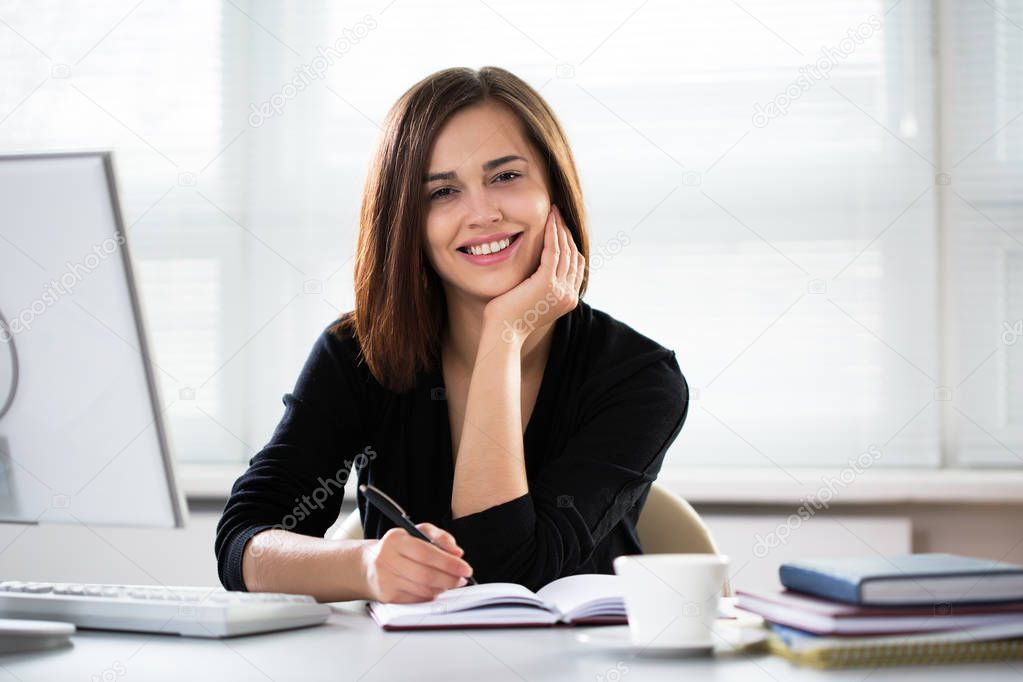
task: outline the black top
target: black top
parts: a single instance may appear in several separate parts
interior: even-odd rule
[[[549,355],[535,405],[523,438],[529,493],[455,520],[450,507],[454,469],[451,434],[441,368],[420,372],[414,389],[399,394],[383,388],[367,369],[355,337],[340,338],[325,328],[315,343],[292,392],[283,396],[284,414],[266,446],[250,460],[248,469],[235,483],[216,531],[215,548],[221,582],[228,590],[244,590],[241,555],[251,536],[272,526],[319,538],[338,520],[348,471],[356,469],[359,483],[372,483],[397,501],[415,523],[430,522],[452,533],[479,582],[515,582],[535,590],[557,578],[578,573],[614,573],[612,561],[618,555],[643,553],[636,532],[637,519],[668,448],[680,432],[688,411],[688,386],[672,352],[605,313],[583,302],[556,320]],[[365,538],[379,538],[395,525],[356,492]]]

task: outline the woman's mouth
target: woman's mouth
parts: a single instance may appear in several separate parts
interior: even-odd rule
[[[473,248],[474,253],[469,251],[469,247],[460,247],[456,250],[471,263],[478,265],[490,265],[499,263],[504,261],[511,257],[517,250],[522,233],[521,232],[497,243],[503,248],[487,253],[482,252],[487,249],[478,248]]]

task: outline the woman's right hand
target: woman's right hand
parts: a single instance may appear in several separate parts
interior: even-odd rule
[[[430,523],[420,523],[415,526],[440,547],[433,545],[411,535],[405,529],[396,527],[389,530],[378,540],[372,540],[363,545],[362,566],[370,600],[393,603],[408,603],[429,601],[448,589],[464,586],[472,572],[471,566],[461,558],[464,553],[451,534]]]

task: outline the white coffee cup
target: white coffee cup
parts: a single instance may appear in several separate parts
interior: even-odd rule
[[[713,554],[646,554],[618,556],[613,561],[615,573],[620,576],[632,642],[637,646],[664,647],[710,647],[715,643],[712,630],[717,614],[729,560],[728,556]]]

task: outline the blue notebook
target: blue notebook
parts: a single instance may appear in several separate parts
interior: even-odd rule
[[[786,588],[842,602],[865,605],[899,605],[942,604],[1018,600],[1023,599],[1023,566],[990,560],[940,553],[924,553],[905,555],[810,559],[783,563],[779,570],[780,581]]]

